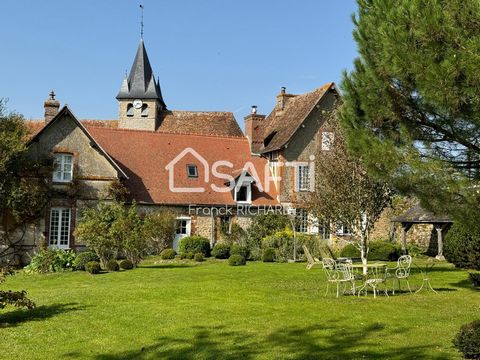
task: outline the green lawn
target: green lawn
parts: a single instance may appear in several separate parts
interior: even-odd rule
[[[325,279],[320,266],[306,272],[303,264],[276,264],[250,263],[242,267],[229,267],[226,262],[214,261],[184,264],[155,263],[151,261],[137,269],[118,273],[107,273],[93,276],[83,272],[71,272],[43,275],[17,275],[8,279],[2,288],[26,289],[38,306],[33,312],[8,308],[0,311],[0,358],[17,359],[255,359],[453,359],[461,358],[450,341],[461,324],[480,318],[480,292],[472,290],[467,280],[467,272],[457,270],[446,264],[436,266],[431,273],[432,283],[439,293],[425,292],[414,295],[404,293],[386,298],[344,296],[338,299],[332,294],[325,298]],[[413,287],[419,286],[420,276],[414,273],[412,280]]]

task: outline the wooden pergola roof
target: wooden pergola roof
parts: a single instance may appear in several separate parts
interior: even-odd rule
[[[438,224],[443,223],[441,224],[453,223],[453,220],[449,217],[445,215],[436,215],[423,209],[420,205],[416,205],[408,210],[403,214],[392,219],[393,222],[403,223],[418,224],[422,223],[431,224]]]

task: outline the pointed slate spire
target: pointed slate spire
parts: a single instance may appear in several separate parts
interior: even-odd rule
[[[129,74],[128,79],[125,79],[117,96],[117,100],[124,99],[158,99],[164,109],[166,107],[162,97],[159,85],[155,81],[150,63],[144,44],[143,40],[141,38],[136,55]]]

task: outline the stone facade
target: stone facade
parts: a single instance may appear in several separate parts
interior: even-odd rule
[[[143,106],[147,106],[147,114],[142,114],[142,107],[138,108],[138,109],[133,106],[134,99],[123,100],[123,99],[119,101],[119,128],[122,128],[140,130],[154,131],[158,128],[159,110],[158,101],[154,100],[142,100]],[[132,108],[132,115],[130,116],[127,115],[127,109],[130,105]]]

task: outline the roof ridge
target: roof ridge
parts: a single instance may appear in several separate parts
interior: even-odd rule
[[[168,110],[173,113],[173,112],[177,112],[194,113],[216,113],[221,114],[219,113],[226,114],[232,114],[233,116],[233,112],[231,111],[217,111],[199,110]]]
[[[168,135],[178,135],[197,136],[201,137],[220,138],[225,138],[241,140],[247,141],[248,139],[244,136],[238,136],[220,135],[202,134],[196,133],[176,132],[164,131],[144,130],[136,129],[116,128],[112,128],[92,125],[88,125],[88,127],[93,128],[104,130],[116,131],[125,132],[133,132],[144,133]]]

